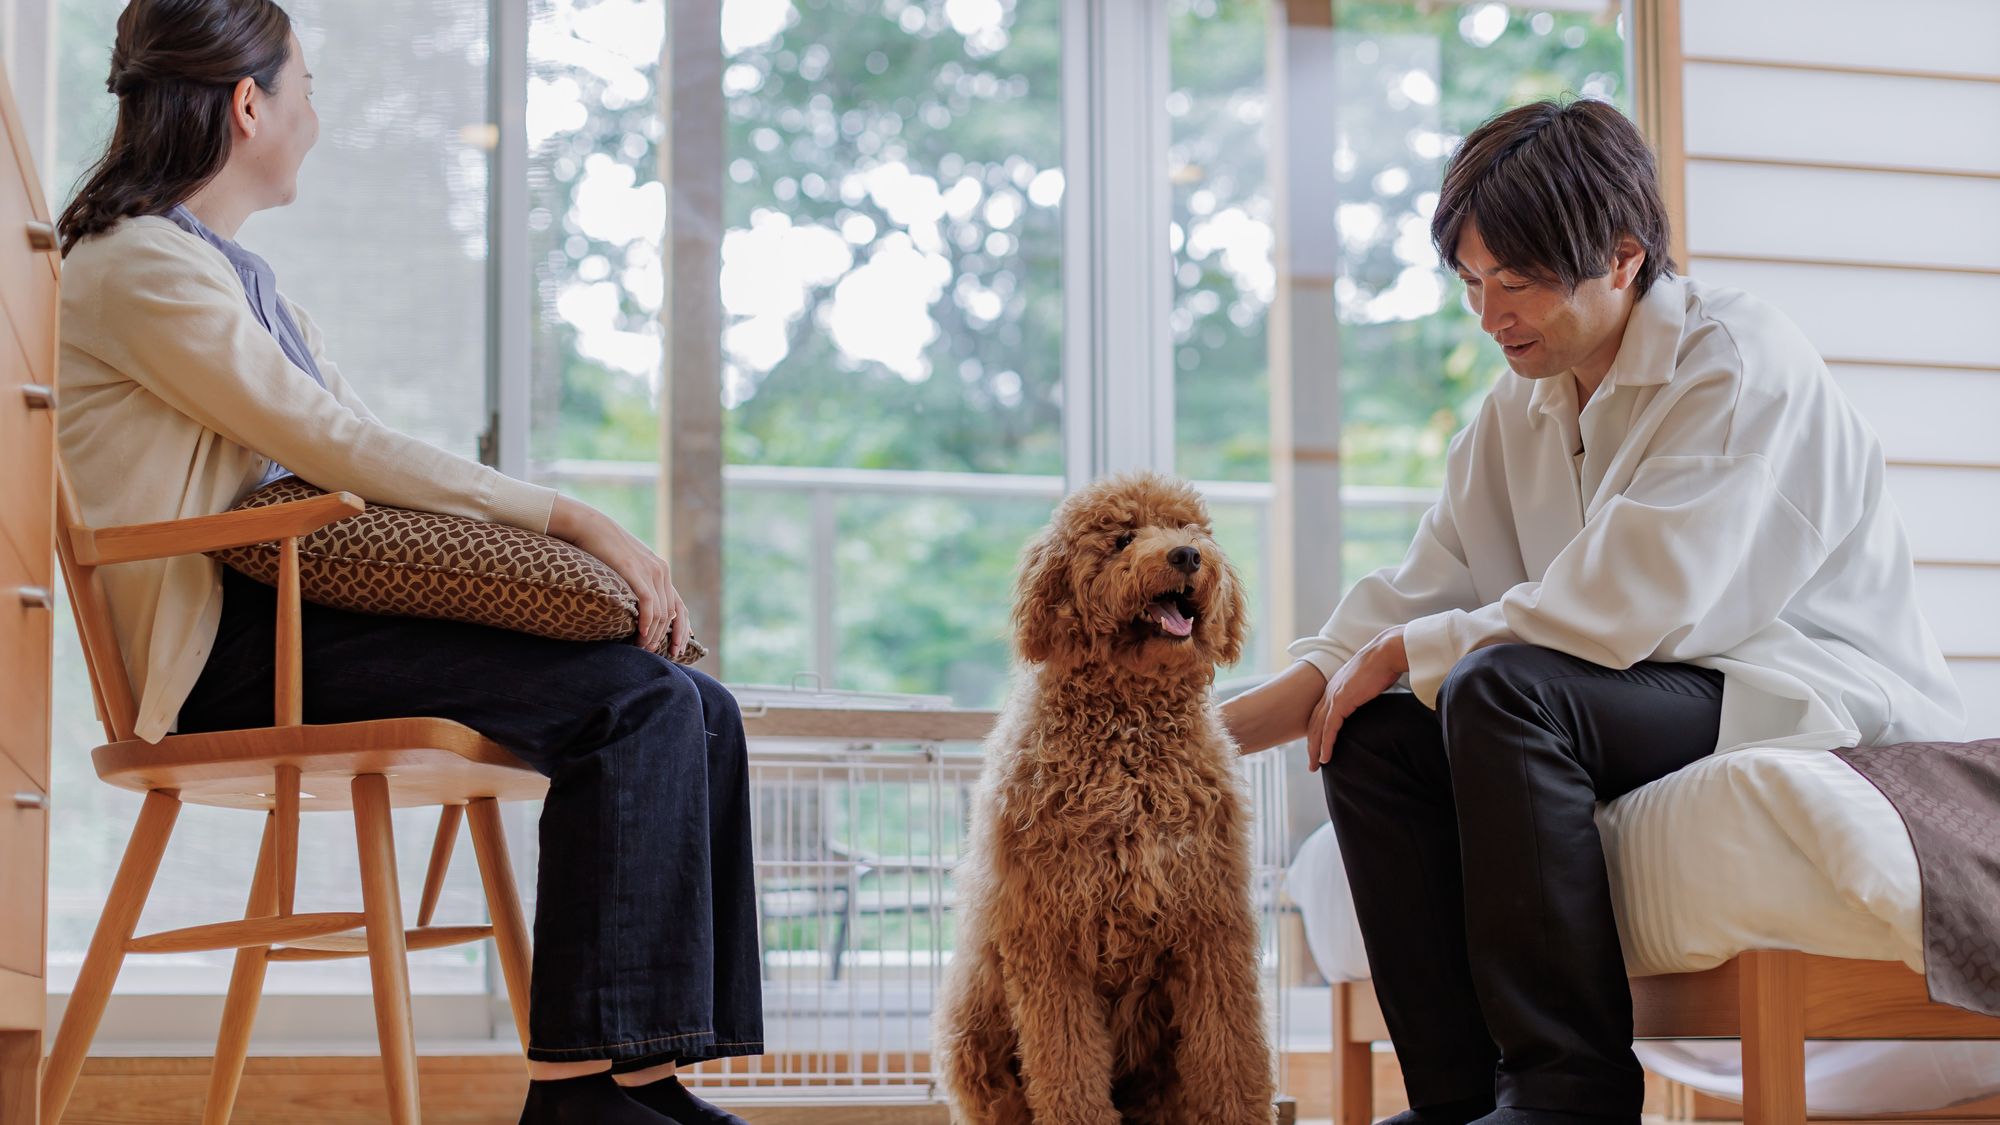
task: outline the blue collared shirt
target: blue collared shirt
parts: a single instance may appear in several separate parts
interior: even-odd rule
[[[323,386],[325,381],[297,323],[279,297],[273,269],[263,258],[210,230],[183,204],[173,209],[164,217],[219,250],[237,272],[252,310],[263,325],[274,337],[289,360]],[[289,474],[288,470],[274,461],[258,484],[259,488]]]

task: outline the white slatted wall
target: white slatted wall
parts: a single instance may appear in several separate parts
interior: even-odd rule
[[[1926,614],[1965,693],[1973,736],[2000,736],[2000,1],[1984,0],[1681,0],[1688,269],[1695,277],[1752,291],[1785,310],[1815,341],[1840,383],[1881,435],[1889,462],[1890,487],[1910,530]]]

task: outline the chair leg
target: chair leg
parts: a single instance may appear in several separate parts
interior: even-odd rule
[[[1788,951],[1754,951],[1738,956],[1741,1045],[1744,1089],[1744,1125],[1806,1125],[1804,1074],[1805,1008],[1805,965],[1803,955]]]
[[[168,789],[148,792],[83,963],[41,1079],[41,1121],[43,1125],[58,1123],[67,1105],[155,877],[181,806],[176,793]]]
[[[439,903],[464,811],[464,805],[448,804],[440,807],[440,817],[421,898],[417,926],[421,928],[431,926]]]
[[[482,797],[469,803],[468,811],[472,837],[493,926],[496,945],[518,1034],[525,1053],[529,1043],[529,1006],[531,971],[531,946],[496,800]]]
[[[416,1125],[420,1121],[409,976],[390,815],[391,807],[387,779],[378,773],[353,778],[352,788],[374,1006],[392,1125]]]
[[[1332,990],[1333,1015],[1333,1109],[1335,1125],[1368,1125],[1373,1119],[1373,1082],[1372,1043],[1353,1039],[1351,1014],[1356,1004],[1356,992],[1371,986],[1363,982],[1334,982]]]
[[[266,973],[269,946],[237,949],[213,1061],[203,1115],[203,1125],[227,1125],[237,1096]],[[279,870],[281,866],[279,816],[275,812],[267,818],[245,914],[246,918],[266,917],[277,913]]]

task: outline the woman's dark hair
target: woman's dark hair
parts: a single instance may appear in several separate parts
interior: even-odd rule
[[[116,124],[104,155],[93,166],[58,222],[64,255],[81,239],[106,230],[125,217],[165,213],[205,185],[222,169],[231,148],[231,102],[234,86],[248,76],[267,94],[275,91],[281,70],[289,59],[291,20],[273,0],[131,0],[119,16],[107,88],[118,97]]]
[[[1430,228],[1441,259],[1458,269],[1457,246],[1466,221],[1474,222],[1487,247],[1502,267],[1573,292],[1582,281],[1606,275],[1618,239],[1629,234],[1647,253],[1635,280],[1635,294],[1643,297],[1657,277],[1673,273],[1669,221],[1660,195],[1653,154],[1635,125],[1611,105],[1592,100],[1546,100],[1511,109],[1486,121],[1464,140],[1450,162]]]

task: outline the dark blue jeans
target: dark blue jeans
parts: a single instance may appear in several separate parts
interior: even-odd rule
[[[712,678],[622,642],[565,642],[461,623],[365,615],[306,605],[303,616],[304,720],[315,725],[417,715],[453,719],[502,744],[551,780],[542,816],[530,1010],[530,1059],[553,1062],[608,1059],[634,1066],[762,1053],[762,1014],[747,759],[740,714],[731,695]],[[225,570],[223,614],[214,649],[179,717],[182,732],[268,725],[272,720],[275,591]]]

